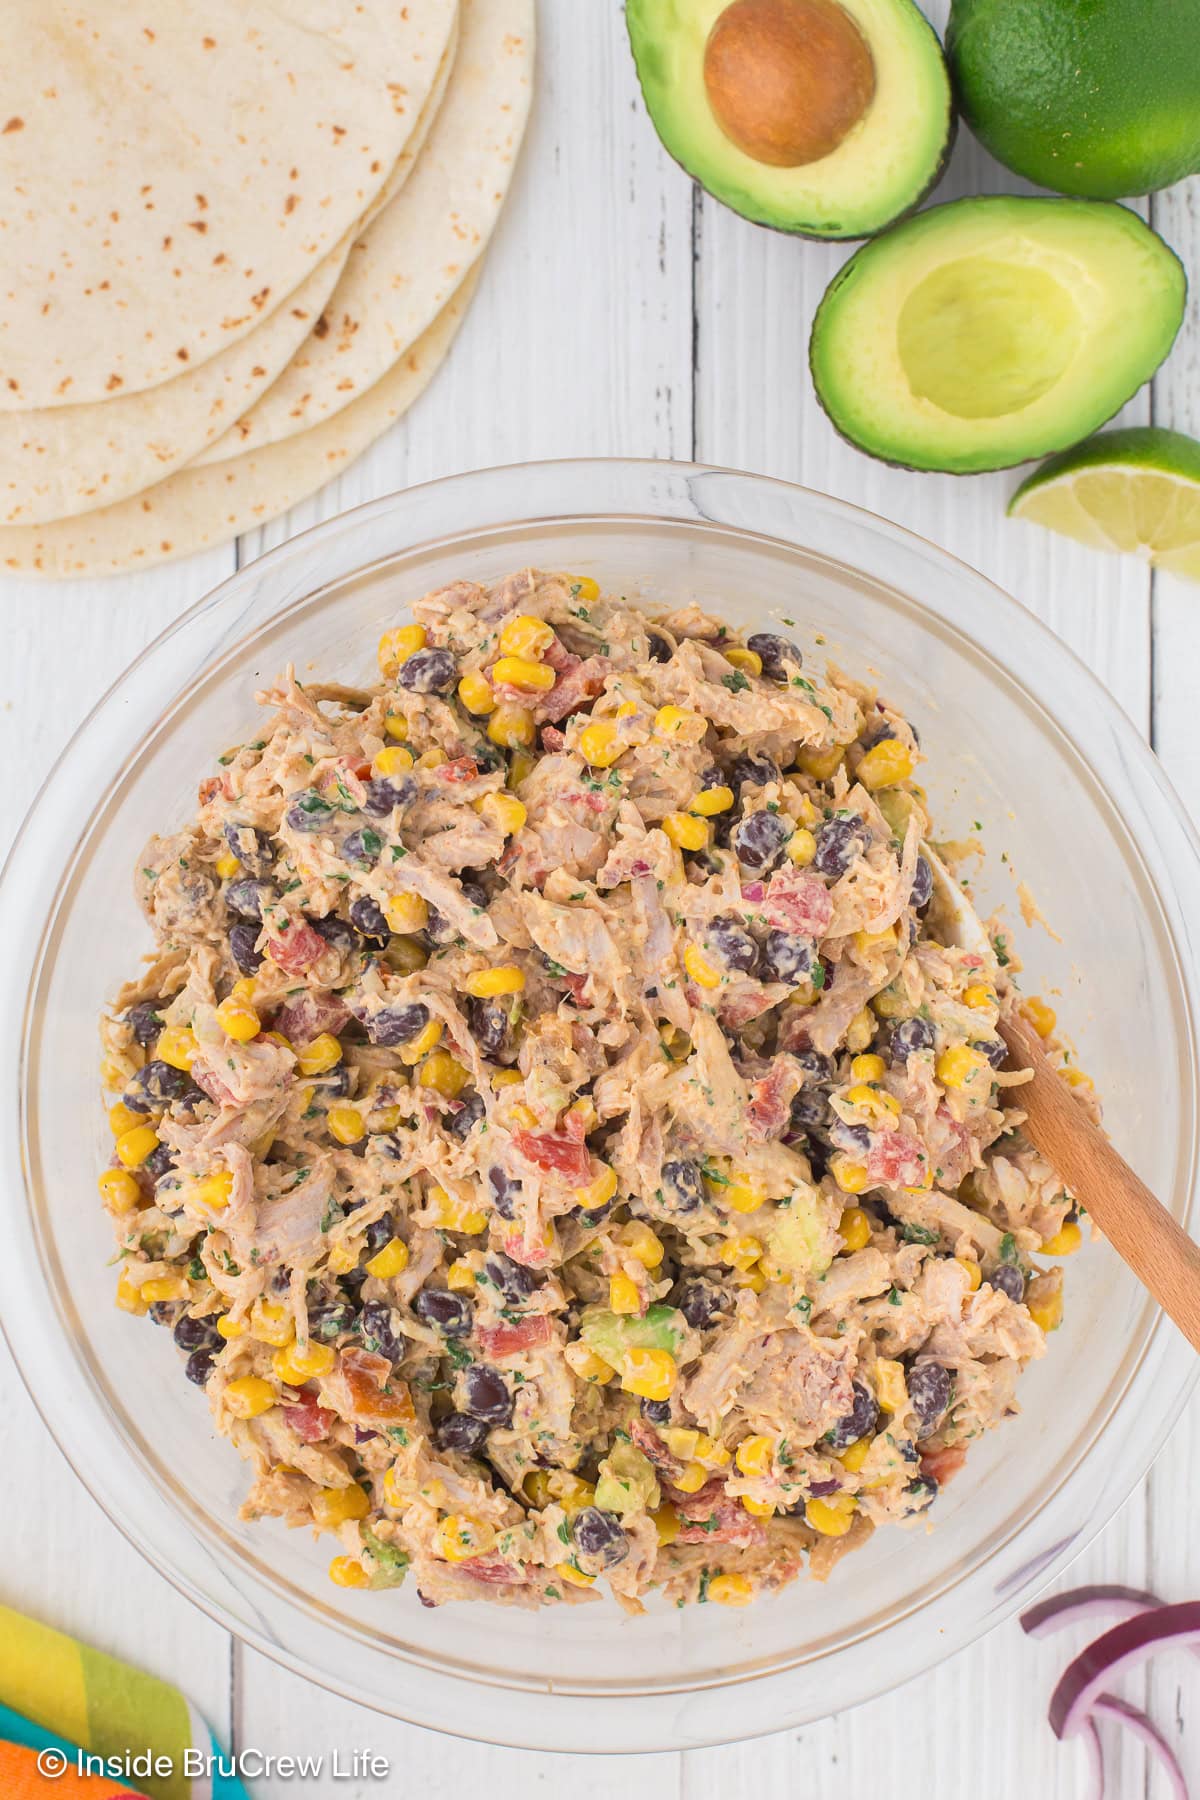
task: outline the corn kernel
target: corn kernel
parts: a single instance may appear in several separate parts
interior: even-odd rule
[[[787,856],[795,865],[803,867],[812,863],[816,853],[816,839],[813,833],[805,827],[800,827],[790,837],[785,847]]]
[[[601,1163],[591,1182],[585,1187],[574,1190],[576,1201],[579,1206],[586,1209],[595,1209],[605,1206],[617,1192],[618,1182],[616,1171],[608,1164]]]
[[[334,1584],[344,1588],[361,1589],[369,1586],[369,1577],[360,1562],[348,1556],[338,1556],[329,1563],[328,1574],[329,1578]]]
[[[270,1383],[260,1377],[248,1376],[230,1382],[224,1389],[223,1400],[227,1409],[237,1417],[245,1419],[259,1416],[276,1404],[276,1394]]]
[[[848,1104],[874,1122],[880,1122],[899,1117],[901,1110],[900,1103],[887,1091],[864,1084],[857,1084],[848,1090],[845,1097]]]
[[[875,1019],[869,1007],[864,1007],[855,1016],[847,1030],[847,1047],[852,1052],[863,1051],[872,1040],[875,1030]]]
[[[107,1119],[114,1138],[122,1135],[126,1132],[146,1123],[146,1116],[133,1110],[122,1102],[117,1102],[107,1110]]]
[[[838,1228],[846,1253],[853,1253],[863,1249],[869,1244],[871,1232],[868,1216],[861,1207],[850,1207],[843,1211]]]
[[[826,749],[804,748],[797,753],[797,766],[816,781],[829,781],[840,765],[845,755],[845,745],[835,745]]]
[[[738,646],[731,646],[724,651],[725,658],[734,668],[756,677],[761,675],[763,666],[761,656],[756,652],[746,647]]]
[[[644,1221],[636,1220],[624,1225],[618,1235],[618,1241],[635,1259],[648,1269],[655,1269],[663,1262],[664,1246],[652,1229]]]
[[[720,1190],[720,1197],[724,1204],[737,1213],[748,1214],[755,1212],[764,1204],[767,1197],[765,1190],[758,1185],[748,1175],[740,1179],[735,1178]]]
[[[322,1033],[305,1046],[299,1048],[296,1053],[298,1070],[305,1076],[316,1076],[333,1069],[342,1059],[342,1047],[337,1037],[329,1033]]]
[[[481,672],[473,670],[463,674],[457,686],[457,695],[466,710],[476,716],[486,717],[496,710],[497,700],[487,679]]]
[[[509,760],[507,784],[510,789],[517,789],[528,778],[536,764],[536,758],[526,750],[518,748],[514,750]]]
[[[231,850],[226,850],[217,857],[214,864],[214,868],[218,878],[224,881],[232,880],[239,872],[242,866],[239,858]]]
[[[579,750],[589,764],[595,767],[608,767],[617,761],[625,747],[618,736],[616,728],[610,721],[593,721],[583,729],[579,737]]]
[[[903,1412],[908,1404],[908,1395],[903,1364],[891,1359],[879,1358],[875,1368],[875,1385],[877,1398],[882,1408],[895,1415]]]
[[[688,812],[669,812],[661,821],[661,827],[668,839],[681,850],[698,851],[706,847],[709,841],[710,829],[704,820]]]
[[[1075,1067],[1070,1067],[1061,1071],[1062,1077],[1069,1087],[1075,1088],[1086,1087],[1090,1088],[1094,1085],[1090,1076],[1082,1069]]]
[[[914,1008],[903,996],[889,988],[875,995],[869,1004],[871,1008],[878,1017],[887,1020],[896,1020],[913,1016]]]
[[[200,1051],[200,1047],[192,1030],[187,1027],[166,1026],[162,1031],[155,1046],[155,1055],[158,1060],[165,1061],[171,1066],[188,1072]]]
[[[855,1082],[877,1083],[882,1080],[886,1073],[886,1065],[883,1058],[876,1054],[856,1055],[851,1062],[850,1073]]]
[[[148,1310],[148,1303],[142,1296],[140,1287],[131,1280],[128,1270],[124,1270],[119,1278],[115,1298],[115,1304],[121,1310],[137,1316],[144,1315]]]
[[[1057,1024],[1057,1016],[1055,1010],[1039,997],[1027,997],[1022,1004],[1022,1011],[1038,1036],[1044,1039],[1052,1036]]]
[[[747,1270],[758,1260],[762,1251],[762,1242],[757,1238],[747,1233],[727,1240],[721,1251],[721,1261],[734,1269]]]
[[[523,707],[502,703],[492,714],[488,721],[487,734],[492,742],[503,748],[513,749],[532,745],[535,738],[535,726],[532,713]]]
[[[133,1169],[142,1165],[158,1146],[160,1141],[152,1126],[141,1124],[121,1133],[115,1144],[115,1153],[126,1169]]]
[[[444,1230],[477,1235],[487,1228],[488,1218],[484,1211],[459,1198],[440,1186],[433,1186],[427,1192],[426,1201],[429,1208],[433,1211],[437,1228]]]
[[[870,932],[863,930],[856,931],[853,935],[854,946],[860,956],[871,957],[876,951],[894,949],[896,942],[895,928],[890,926],[878,932]]]
[[[218,1333],[224,1340],[228,1341],[245,1334],[247,1328],[243,1319],[235,1321],[229,1313],[220,1315],[216,1322],[216,1329]]]
[[[295,1325],[291,1310],[279,1304],[259,1299],[254,1302],[250,1316],[250,1335],[257,1341],[279,1348],[285,1347],[292,1342],[295,1336]]]
[[[446,1276],[448,1288],[454,1291],[465,1292],[473,1290],[477,1282],[476,1272],[465,1259],[457,1259],[448,1266]]]
[[[1049,1292],[1045,1295],[1027,1298],[1026,1303],[1031,1317],[1043,1332],[1048,1334],[1061,1326],[1063,1315],[1063,1297],[1060,1289]]]
[[[986,1010],[997,1005],[997,996],[992,986],[982,983],[973,983],[964,992],[962,998],[965,1005],[975,1010]]]
[[[394,675],[405,660],[417,651],[425,647],[427,636],[425,629],[418,625],[409,625],[390,630],[382,634],[378,644],[377,659],[381,673],[386,677]]]
[[[696,1493],[703,1487],[709,1476],[709,1470],[700,1461],[691,1461],[685,1465],[681,1471],[671,1479],[671,1484],[678,1490],[686,1494]]]
[[[857,780],[871,792],[900,783],[912,776],[914,765],[910,751],[898,739],[882,739],[863,755],[858,765]]]
[[[596,1578],[579,1569],[569,1562],[560,1562],[552,1566],[553,1573],[562,1581],[575,1586],[587,1588],[593,1586]]]
[[[286,1386],[299,1387],[308,1381],[327,1374],[336,1363],[336,1354],[332,1347],[322,1343],[310,1341],[304,1349],[293,1343],[276,1351],[272,1359],[273,1372]]]
[[[261,1028],[261,1022],[257,1013],[253,1008],[231,997],[222,1002],[216,1009],[217,1020],[228,1037],[238,1042],[248,1042],[257,1036]]]
[[[525,972],[516,965],[503,965],[494,968],[477,971],[468,975],[464,982],[465,991],[475,998],[491,998],[520,993],[525,987]]]
[[[528,1106],[516,1101],[507,1108],[507,1119],[510,1125],[528,1131],[536,1130],[538,1122],[536,1114]]]
[[[493,1088],[498,1089],[509,1086],[523,1085],[524,1077],[519,1069],[507,1068],[498,1068],[491,1073],[491,1084]]]
[[[567,1346],[565,1354],[569,1365],[578,1378],[594,1385],[604,1385],[613,1378],[615,1371],[607,1361],[581,1343],[577,1342]]]
[[[99,1189],[110,1210],[118,1214],[124,1214],[137,1206],[141,1198],[141,1191],[134,1176],[124,1169],[110,1169],[99,1178]]]
[[[437,1045],[443,1036],[444,1026],[440,1020],[430,1019],[418,1034],[406,1044],[399,1046],[399,1054],[402,1061],[409,1066],[414,1066],[425,1058]]]
[[[390,929],[394,932],[405,935],[412,934],[421,930],[427,925],[429,914],[427,904],[422,897],[414,893],[401,893],[389,896],[385,903],[385,915]]]
[[[810,1526],[824,1536],[841,1537],[850,1530],[857,1507],[857,1499],[851,1495],[839,1493],[824,1499],[818,1498],[808,1500],[805,1509],[805,1517]]]
[[[769,1501],[761,1501],[746,1495],[741,1495],[741,1504],[745,1511],[755,1517],[762,1518],[769,1518],[774,1516],[776,1509],[774,1503]]]
[[[750,1604],[754,1596],[753,1586],[747,1577],[734,1573],[722,1573],[712,1578],[708,1585],[707,1596],[709,1600],[728,1607],[741,1607]]]
[[[869,1184],[869,1176],[867,1168],[840,1151],[829,1160],[829,1170],[838,1186],[845,1192],[855,1194],[863,1193]]]
[[[707,728],[707,721],[699,714],[669,703],[658,709],[655,715],[653,729],[655,735],[665,740],[686,735],[689,740],[697,742]],[[697,734],[697,726],[702,727]]]
[[[533,1506],[540,1509],[550,1504],[553,1496],[550,1490],[549,1475],[545,1470],[534,1470],[527,1473],[523,1479],[522,1490],[525,1496]]]
[[[527,819],[527,807],[513,795],[502,792],[490,792],[482,797],[477,804],[477,809],[486,822],[507,835],[513,835],[523,827]]]
[[[382,747],[372,762],[372,774],[377,777],[386,778],[406,773],[414,767],[414,758],[410,749],[400,745]]]
[[[313,1495],[311,1505],[314,1520],[323,1529],[334,1530],[347,1521],[363,1519],[371,1509],[368,1497],[359,1486],[352,1484],[344,1488],[323,1488]]]
[[[408,737],[409,729],[409,722],[405,715],[398,713],[390,713],[385,716],[384,727],[386,735],[395,740],[403,740]]]
[[[393,1237],[364,1265],[368,1274],[377,1279],[388,1280],[393,1278],[404,1270],[409,1260],[409,1252],[406,1243],[401,1238]]]
[[[150,1303],[169,1302],[188,1298],[190,1294],[189,1282],[184,1277],[160,1277],[141,1284],[141,1298]]]
[[[559,1470],[551,1473],[549,1486],[551,1497],[558,1499],[567,1513],[572,1516],[595,1502],[595,1485],[567,1471]]]
[[[589,577],[580,577],[573,580],[573,588],[578,597],[589,603],[599,598],[600,592],[599,584],[593,579]]]
[[[968,1086],[979,1072],[989,1066],[986,1057],[966,1045],[959,1044],[948,1048],[937,1057],[935,1064],[936,1077],[943,1088],[962,1089]]]
[[[619,1272],[611,1276],[609,1286],[609,1307],[612,1312],[619,1314],[638,1314],[642,1305],[639,1290],[633,1279],[623,1272]]]
[[[665,1547],[675,1541],[681,1528],[679,1516],[675,1508],[667,1503],[649,1515],[655,1527],[659,1546]]]
[[[1078,1223],[1067,1219],[1056,1233],[1044,1240],[1041,1247],[1043,1253],[1052,1257],[1064,1257],[1076,1253],[1082,1245],[1082,1232]]]
[[[496,1535],[492,1526],[486,1521],[472,1519],[466,1515],[449,1515],[441,1521],[434,1534],[432,1546],[434,1554],[448,1561],[458,1563],[489,1552],[495,1545]]]
[[[232,1196],[233,1180],[232,1171],[226,1168],[219,1168],[212,1171],[189,1186],[189,1198],[195,1203],[212,1211],[219,1211],[228,1205]]]
[[[438,1050],[428,1056],[421,1066],[418,1077],[418,1084],[423,1088],[434,1090],[446,1098],[456,1099],[470,1080],[470,1070],[446,1051]]]
[[[362,1250],[362,1244],[351,1242],[336,1245],[328,1252],[327,1265],[330,1272],[339,1275],[349,1273],[357,1268]]]
[[[361,1113],[356,1107],[349,1105],[335,1105],[329,1109],[326,1119],[327,1129],[337,1142],[345,1146],[350,1146],[360,1141],[366,1133],[366,1127]]]
[[[837,1456],[836,1460],[850,1473],[858,1473],[863,1466],[870,1452],[874,1439],[869,1434],[858,1439]]]
[[[545,692],[553,687],[557,679],[557,672],[553,667],[528,657],[514,656],[503,656],[495,664],[492,671],[493,680],[497,683],[518,688],[524,691]]]
[[[717,785],[699,791],[689,803],[688,810],[692,813],[706,818],[725,812],[733,805],[735,797],[732,788],[726,785]]]
[[[739,1275],[736,1280],[736,1285],[760,1295],[767,1287],[767,1277],[760,1261]]]
[[[722,978],[720,973],[706,957],[697,945],[690,944],[685,948],[683,960],[686,972],[699,986],[709,989],[714,989],[720,986]]]
[[[621,1373],[621,1386],[623,1391],[654,1401],[662,1401],[669,1397],[676,1383],[678,1371],[675,1359],[668,1351],[650,1348],[633,1348],[626,1353]]]
[[[772,1467],[774,1455],[774,1444],[772,1439],[764,1434],[757,1434],[744,1440],[738,1445],[734,1458],[738,1469],[744,1474],[751,1476],[766,1474]]]
[[[961,1256],[954,1259],[967,1276],[969,1285],[968,1292],[974,1292],[981,1286],[982,1274],[980,1266],[976,1260],[969,1257]]]
[[[567,1117],[577,1120],[581,1124],[586,1135],[595,1129],[600,1121],[591,1095],[585,1094],[571,1104],[567,1111]]]
[[[519,615],[506,623],[499,634],[498,647],[503,656],[540,658],[556,639],[554,629],[545,621],[531,615]]]

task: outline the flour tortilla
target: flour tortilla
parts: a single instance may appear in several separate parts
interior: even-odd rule
[[[0,414],[0,525],[37,524],[110,505],[161,481],[226,432],[229,425],[271,385],[318,322],[338,280],[359,229],[357,224],[299,288],[252,332],[186,374],[143,391],[96,403]],[[394,166],[376,207],[399,194],[445,92],[454,48],[448,50],[412,140]]]
[[[478,272],[472,272],[435,322],[386,377],[336,417],[291,440],[208,469],[184,469],[153,488],[112,506],[48,525],[0,529],[0,572],[47,577],[105,576],[142,568],[224,543],[238,534],[265,524],[329,482],[409,408],[426,387],[453,341],[477,284]]]
[[[5,0],[0,20],[0,411],[85,403],[147,389],[213,357],[258,325],[328,256],[378,195],[419,120],[455,23],[456,0],[177,0],[151,7],[125,0]]]
[[[404,350],[422,334],[481,255],[503,205],[525,127],[531,99],[535,31],[534,0],[461,0],[459,52],[447,96],[406,188],[379,215],[354,248],[320,325],[275,383],[234,426],[193,459],[196,465],[215,464],[243,454],[246,449],[280,442],[335,415],[385,375]]]

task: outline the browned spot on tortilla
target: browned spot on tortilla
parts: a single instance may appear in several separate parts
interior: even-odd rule
[[[114,372],[109,377],[106,383],[106,390],[111,392],[123,385],[123,378]]]
[[[3,134],[6,134],[18,131],[24,128],[24,121],[19,117],[14,116],[7,121],[3,128]]]
[[[189,221],[189,228],[200,234],[205,234],[207,231],[207,221],[203,220]]]
[[[206,49],[211,49],[216,47],[217,40],[208,36],[202,37],[202,46]]]
[[[313,329],[313,335],[321,340],[328,335],[330,328],[329,322],[327,316],[322,314]]]
[[[299,203],[299,195],[290,192],[285,199],[284,208],[285,215],[290,215]]]
[[[180,347],[175,353],[178,360],[186,362],[189,358],[189,352],[186,347]]]

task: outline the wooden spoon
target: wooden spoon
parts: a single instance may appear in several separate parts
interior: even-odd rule
[[[1026,1134],[1114,1248],[1195,1348],[1200,1351],[1200,1248],[1115,1150],[1103,1132],[1086,1115],[1047,1058],[1036,1033],[1015,1010],[1002,1017],[998,1028],[1009,1050],[1009,1067],[1032,1070],[1032,1079],[1015,1091],[1026,1114]],[[934,851],[922,847],[933,874],[935,899],[947,941],[984,954],[990,966],[996,967],[993,947],[969,900]]]

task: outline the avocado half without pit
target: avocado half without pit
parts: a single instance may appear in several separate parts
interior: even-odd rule
[[[968,473],[1004,467],[1072,446],[1110,418],[1154,372],[1169,351],[1185,313],[1186,277],[1177,256],[1136,214],[1114,203],[1059,198],[979,197],[934,206],[857,251],[832,280],[814,319],[809,355],[817,397],[841,434],[875,457],[917,469]]]
[[[649,114],[668,152],[713,196],[753,221],[818,238],[851,239],[875,234],[919,202],[939,178],[951,141],[953,120],[949,81],[937,36],[912,0],[666,0],[626,0],[626,17],[638,75]]]

